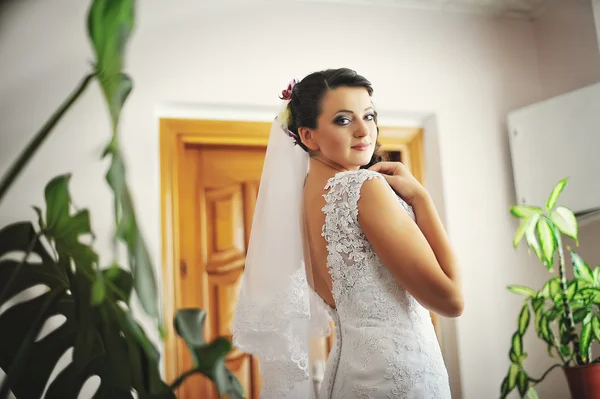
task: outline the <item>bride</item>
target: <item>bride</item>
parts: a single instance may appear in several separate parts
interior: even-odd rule
[[[449,318],[462,314],[463,303],[456,257],[429,194],[401,163],[379,162],[377,115],[371,97],[373,90],[369,81],[352,70],[343,68],[312,73],[299,82],[292,81],[280,97],[287,103],[273,124],[262,174],[244,275],[233,326],[233,342],[239,348],[258,357],[262,379],[261,399],[346,399],[355,398],[450,399],[450,392],[447,372],[429,315],[429,310]],[[311,379],[311,342],[330,334],[329,320],[335,323],[335,344],[328,358],[323,383],[318,393],[314,391]]]

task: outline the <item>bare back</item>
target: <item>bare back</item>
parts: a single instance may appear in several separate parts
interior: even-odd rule
[[[307,176],[304,191],[304,201],[303,205],[304,211],[305,231],[307,248],[305,249],[308,253],[305,259],[309,283],[315,291],[330,307],[335,308],[335,303],[332,292],[332,279],[327,266],[328,253],[326,240],[322,235],[322,230],[325,223],[325,215],[322,210],[325,205],[325,200],[323,196],[325,193],[324,188],[330,178],[336,173],[329,170],[321,170],[317,168]]]

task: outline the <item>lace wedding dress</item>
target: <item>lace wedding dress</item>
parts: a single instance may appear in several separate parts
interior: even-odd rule
[[[447,373],[429,313],[404,289],[396,281],[380,260],[367,240],[358,223],[358,202],[362,185],[367,179],[378,178],[385,180],[379,173],[367,170],[339,172],[330,179],[325,189],[330,189],[325,195],[323,235],[328,245],[328,266],[333,282],[333,294],[337,311],[326,305],[335,323],[335,344],[328,359],[324,379],[318,396],[322,399],[447,399],[451,397]],[[414,220],[415,216],[411,207],[399,198],[400,203]]]

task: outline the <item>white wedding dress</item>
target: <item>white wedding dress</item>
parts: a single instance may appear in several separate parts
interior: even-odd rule
[[[323,233],[328,245],[328,257],[327,264],[333,280],[333,294],[337,311],[326,305],[335,324],[335,344],[329,356],[319,395],[319,399],[447,399],[451,397],[447,372],[429,313],[397,282],[383,264],[367,240],[358,223],[358,202],[362,185],[367,179],[378,178],[385,180],[379,173],[367,170],[339,172],[330,179],[326,187],[325,223]],[[414,211],[403,200],[399,199],[401,204],[414,220]]]

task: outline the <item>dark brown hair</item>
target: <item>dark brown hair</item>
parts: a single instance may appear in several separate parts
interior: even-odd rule
[[[373,90],[370,81],[358,74],[353,70],[346,68],[340,68],[338,69],[329,69],[312,73],[304,78],[294,86],[291,95],[291,99],[288,105],[291,115],[289,130],[299,138],[298,127],[304,127],[312,129],[317,129],[318,118],[322,111],[321,105],[323,97],[327,91],[335,89],[339,87],[361,87],[365,88],[371,97]],[[375,150],[369,164],[363,166],[360,168],[367,168],[382,160],[378,152],[380,145],[377,140]],[[310,150],[300,141],[298,145],[308,152]],[[377,116],[375,116],[375,123],[377,123]],[[377,132],[379,135],[379,129],[377,126]]]

